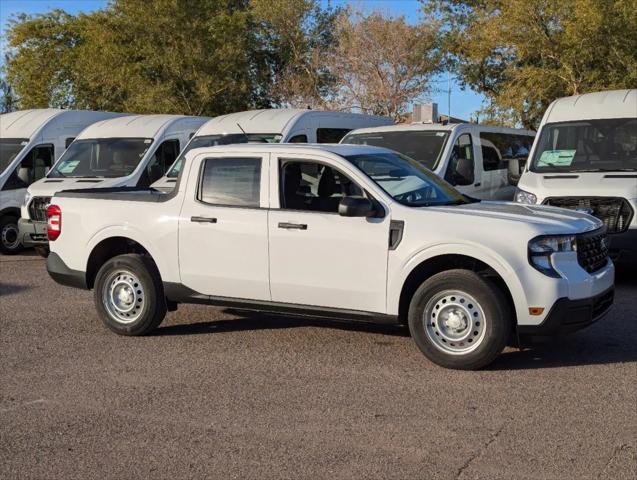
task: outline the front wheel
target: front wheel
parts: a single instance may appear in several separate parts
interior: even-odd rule
[[[18,253],[22,250],[22,245],[20,241],[18,225],[18,218],[11,215],[7,215],[0,217],[0,252],[6,255],[14,255]]]
[[[414,341],[426,357],[435,363],[446,368],[472,370],[481,368],[492,362],[503,350],[511,332],[512,320],[510,309],[501,291],[491,282],[472,271],[458,269],[439,273],[426,280],[417,290],[411,301],[409,309],[409,328]]]
[[[117,256],[109,260],[100,268],[95,280],[94,299],[99,316],[105,325],[114,332],[121,335],[136,336],[147,334],[159,326],[166,314],[167,306],[160,275],[155,265],[147,255],[126,254]]]

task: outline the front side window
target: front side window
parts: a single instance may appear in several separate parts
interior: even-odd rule
[[[242,133],[240,134],[223,134],[205,135],[194,137],[189,142],[179,156],[178,160],[174,163],[167,174],[168,178],[177,178],[181,170],[186,153],[195,148],[209,147],[221,145],[252,143],[280,143],[282,136],[279,134],[260,134]]]
[[[28,139],[22,139],[0,138],[0,173],[4,172],[16,157],[23,149],[27,145],[29,141]]]
[[[587,120],[549,124],[545,125],[539,135],[539,139],[533,157],[530,170],[538,173],[549,172],[596,172],[619,171],[637,171],[637,118],[626,118],[624,119],[611,119]]]
[[[56,164],[49,177],[82,177],[87,178],[91,177],[110,178],[124,177],[132,174],[141,161],[152,143],[152,139],[136,138],[105,138],[99,139],[76,140],[72,143]]]
[[[339,143],[344,136],[351,131],[351,129],[333,128],[318,128],[316,133],[317,143]]]
[[[165,140],[157,149],[151,158],[143,174],[140,179],[139,184],[143,186],[148,186],[163,176],[176,159],[179,153],[179,139]]]
[[[261,158],[215,158],[205,160],[201,175],[198,194],[198,200],[208,204],[227,206],[260,207]]]
[[[435,169],[441,157],[449,135],[446,131],[429,131],[398,131],[352,134],[345,137],[341,143],[369,145],[383,147],[396,151],[415,160],[431,170]]]
[[[281,208],[297,210],[304,210],[331,213],[337,213],[339,204],[342,198],[346,196],[364,196],[363,190],[341,172],[327,165],[310,161],[282,160],[279,177]]]
[[[470,134],[461,134],[458,138],[453,148],[445,178],[450,184],[463,186],[472,184],[475,179],[475,167],[472,138]]]
[[[53,163],[54,157],[54,149],[53,145],[41,145],[34,147],[24,157],[14,170],[3,186],[3,190],[11,190],[25,188],[34,182],[44,177]]]
[[[508,160],[513,159],[527,159],[534,139],[532,136],[489,132],[480,132],[480,139],[484,171],[489,171],[502,169],[506,169]]]
[[[471,203],[470,199],[459,192],[430,171],[414,160],[398,153],[389,152],[381,153],[351,155],[344,157],[380,186],[386,193],[401,204],[413,207],[419,207],[445,205],[453,205]]]

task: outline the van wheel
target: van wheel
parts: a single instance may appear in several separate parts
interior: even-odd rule
[[[0,252],[6,255],[13,255],[19,253],[22,249],[22,245],[20,241],[18,225],[18,218],[11,215],[7,215],[0,217]]]
[[[481,368],[492,362],[504,349],[512,328],[511,312],[502,292],[491,282],[472,271],[456,269],[439,273],[426,280],[416,291],[411,301],[408,316],[410,332],[415,342],[426,357],[435,363],[446,368],[472,370]]]
[[[166,314],[167,308],[160,275],[155,265],[148,256],[135,254],[126,254],[117,256],[109,260],[101,267],[96,276],[94,292],[94,299],[99,316],[105,325],[114,332],[121,335],[136,336],[147,334],[159,326]]]

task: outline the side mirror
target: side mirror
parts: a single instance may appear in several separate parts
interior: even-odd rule
[[[458,158],[453,172],[452,178],[454,185],[458,185],[462,186],[469,185],[473,183],[475,178],[474,171],[474,163],[472,159],[463,158]]]
[[[527,159],[525,158],[513,158],[508,161],[508,166],[507,177],[509,185],[517,186],[521,177],[523,169]]]
[[[367,217],[371,216],[376,212],[372,203],[368,198],[360,196],[349,196],[342,198],[339,204],[338,211],[339,215],[349,217]]]

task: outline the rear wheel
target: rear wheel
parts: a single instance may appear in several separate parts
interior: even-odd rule
[[[22,249],[22,245],[19,237],[18,218],[12,215],[6,215],[1,217],[0,218],[0,252],[7,255],[13,255],[19,253]]]
[[[460,369],[478,369],[490,363],[502,352],[510,335],[512,322],[510,310],[502,292],[490,281],[469,270],[451,270],[434,275],[428,279],[418,288],[411,301],[409,311],[409,324],[411,335],[425,356],[437,364],[447,368]]]
[[[127,254],[115,257],[106,262],[100,269],[95,279],[94,299],[99,316],[105,325],[114,332],[121,335],[135,336],[147,334],[159,326],[166,314],[167,307],[160,276],[155,265],[147,255]]]

